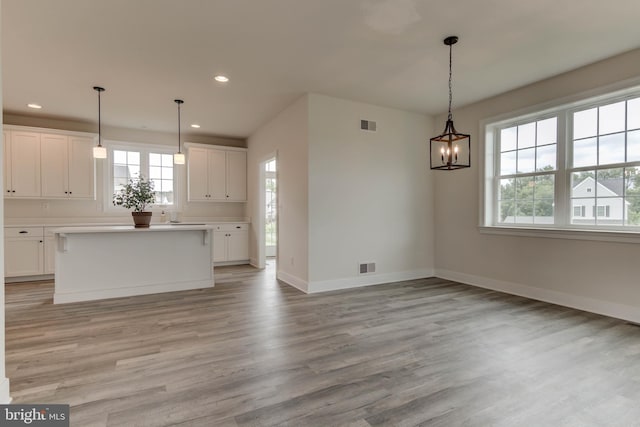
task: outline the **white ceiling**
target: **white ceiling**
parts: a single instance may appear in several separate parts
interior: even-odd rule
[[[103,119],[104,125],[175,132],[177,125],[176,97],[183,98],[183,129],[193,133],[246,137],[306,91],[429,114],[443,113],[447,108],[448,48],[441,42],[446,35],[461,37],[453,52],[454,106],[467,104],[640,46],[640,1],[629,0],[347,0],[2,0],[2,61],[4,110],[15,113],[60,117],[93,122],[97,120],[97,100],[93,85],[103,85]],[[218,73],[229,75],[231,82],[222,86],[211,78]],[[45,107],[36,113],[25,106],[32,101]],[[195,121],[203,127],[197,132],[186,127]]]

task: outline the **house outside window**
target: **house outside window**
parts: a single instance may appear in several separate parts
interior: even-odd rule
[[[640,90],[636,89],[573,103],[485,125],[485,172],[484,225],[490,227],[507,227],[561,228],[572,230],[601,228],[640,231]]]

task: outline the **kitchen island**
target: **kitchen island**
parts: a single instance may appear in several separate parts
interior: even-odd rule
[[[211,226],[202,224],[173,225],[153,225],[148,228],[137,228],[126,226],[61,227],[54,230],[56,238],[55,259],[55,285],[54,304],[166,292],[213,287],[213,231]]]

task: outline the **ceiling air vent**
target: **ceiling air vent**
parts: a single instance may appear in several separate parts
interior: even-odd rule
[[[376,123],[375,121],[363,120],[361,120],[360,127],[361,131],[362,130],[372,131],[375,132],[377,128]]]
[[[376,264],[372,262],[373,263],[359,263],[359,273],[360,275],[364,274],[368,274],[375,273],[375,266]]]

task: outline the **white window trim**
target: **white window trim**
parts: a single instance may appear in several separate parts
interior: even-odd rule
[[[175,151],[173,147],[166,145],[158,145],[143,143],[109,140],[104,140],[103,145],[107,150],[107,158],[103,168],[103,211],[106,213],[123,213],[126,209],[113,205],[113,191],[112,187],[113,179],[113,150],[138,151],[149,153],[151,151],[160,153],[173,155]],[[148,211],[156,213],[176,211],[181,211],[180,174],[174,164],[173,170],[174,186],[174,197],[175,203],[172,205],[152,205],[147,208]]]
[[[494,195],[495,135],[493,131],[499,126],[516,121],[534,120],[556,112],[560,109],[566,110],[587,108],[591,105],[598,105],[604,101],[615,102],[615,98],[625,98],[634,93],[640,95],[640,78],[633,78],[569,96],[480,120],[479,125],[479,151],[480,155],[479,168],[479,222],[478,226],[480,233],[529,237],[556,238],[579,240],[605,241],[629,243],[640,243],[640,227],[618,226],[609,226],[605,229],[597,229],[582,225],[565,225],[521,224],[496,225],[493,219],[497,208]],[[566,170],[556,172],[556,184],[556,188],[566,188],[566,180],[570,173]],[[556,198],[556,214],[565,215],[566,209],[570,209],[569,201]],[[557,165],[566,165],[567,149],[562,149],[557,152]],[[558,119],[558,135],[566,135],[566,120]]]

